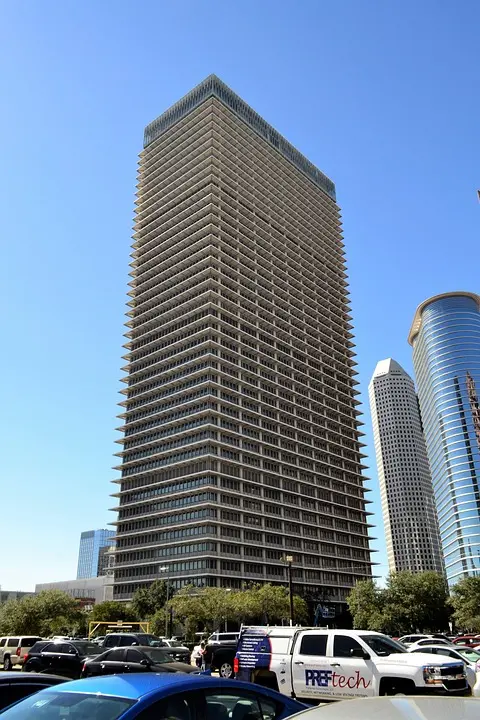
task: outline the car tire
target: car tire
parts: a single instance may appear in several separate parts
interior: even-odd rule
[[[11,671],[13,667],[10,656],[4,656],[3,663],[3,667],[5,671]]]
[[[220,665],[219,669],[219,673],[220,677],[227,679],[229,679],[233,677],[233,667],[230,662],[225,662]]]
[[[396,678],[386,678],[381,682],[380,689],[380,696],[392,696],[399,695],[397,696],[414,695],[416,690],[415,684],[412,680]]]

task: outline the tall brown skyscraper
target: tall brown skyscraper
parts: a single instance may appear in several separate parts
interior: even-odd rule
[[[286,582],[285,555],[292,555],[295,588],[328,599],[339,610],[355,580],[370,577],[370,559],[358,427],[351,326],[341,229],[334,184],[213,74],[147,127],[139,168],[127,342],[123,437],[116,548],[115,599],[128,599],[139,586],[166,575],[174,585],[241,587],[244,582]]]

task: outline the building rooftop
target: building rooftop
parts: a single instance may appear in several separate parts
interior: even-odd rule
[[[408,337],[408,341],[410,345],[413,345],[413,341],[420,330],[421,326],[423,310],[432,303],[443,298],[456,297],[468,297],[476,301],[480,310],[480,295],[467,291],[454,291],[451,292],[435,295],[429,298],[423,302],[417,307]]]
[[[215,97],[231,110],[252,129],[270,144],[298,169],[334,200],[336,200],[335,184],[270,125],[243,100],[215,75],[211,74],[182,98],[146,127],[144,134],[144,149],[173,125],[210,97]]]
[[[406,371],[404,370],[398,362],[391,358],[387,358],[378,362],[373,373],[372,380],[377,377],[385,375],[393,371],[401,372],[403,374],[407,375]]]

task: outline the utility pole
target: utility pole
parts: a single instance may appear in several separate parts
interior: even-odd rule
[[[169,570],[168,566],[163,566],[158,568],[159,571],[167,573],[166,588],[166,593],[165,616],[165,638],[169,638],[169,611],[168,607],[169,597],[169,577],[168,570]]]
[[[294,559],[292,555],[285,555],[282,560],[287,564],[288,570],[289,599],[290,605],[290,626],[294,626],[294,608],[293,595],[292,572],[292,564]]]

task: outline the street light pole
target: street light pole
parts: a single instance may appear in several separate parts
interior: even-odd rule
[[[169,596],[169,577],[167,573],[166,587],[166,593],[165,616],[165,637],[168,639],[169,610],[168,608]],[[159,571],[162,572],[168,573],[168,566],[159,567]]]
[[[294,626],[294,608],[293,595],[292,572],[292,564],[294,559],[292,555],[285,555],[283,559],[287,565],[288,569],[289,596],[290,610],[290,626]]]

